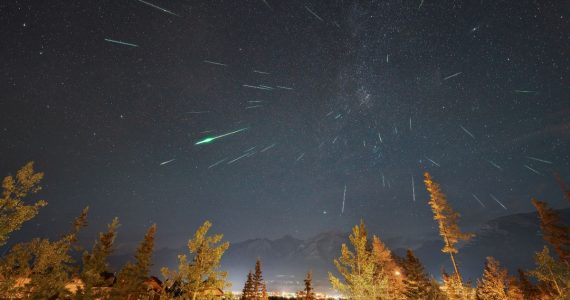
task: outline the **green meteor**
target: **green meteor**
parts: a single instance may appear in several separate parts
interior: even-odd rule
[[[244,131],[248,129],[248,127],[237,130],[217,136],[209,137],[199,141],[195,143],[195,145],[206,144],[213,142],[213,141],[223,137],[238,133],[242,131]]]

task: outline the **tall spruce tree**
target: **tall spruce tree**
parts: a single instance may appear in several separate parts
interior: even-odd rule
[[[466,289],[459,277],[455,274],[450,275],[443,271],[442,270],[443,288],[445,292],[446,298],[449,300],[464,300],[468,299]]]
[[[263,293],[262,288],[263,290],[264,282],[262,272],[262,264],[260,258],[257,258],[256,261],[255,267],[252,279],[253,279],[254,298],[255,300],[259,300],[263,298]]]
[[[507,299],[512,300],[525,300],[525,296],[520,283],[516,278],[517,277],[509,276],[508,280],[507,281],[508,285],[507,294]]]
[[[149,227],[143,239],[137,249],[135,255],[135,263],[127,262],[126,264],[119,273],[115,290],[116,296],[127,296],[131,294],[136,295],[145,292],[147,288],[145,287],[144,282],[148,279],[151,266],[152,266],[152,256],[154,249],[154,239],[156,232],[156,224]]]
[[[231,286],[226,280],[227,272],[219,271],[220,263],[222,257],[224,253],[229,247],[229,242],[222,242],[223,235],[219,234],[208,236],[207,234],[212,225],[209,221],[205,221],[201,227],[195,233],[193,239],[189,240],[188,244],[188,248],[193,259],[189,262],[186,255],[178,255],[179,264],[178,271],[174,270],[170,270],[166,267],[162,268],[161,272],[168,282],[179,285],[182,295],[191,295],[192,300],[194,300],[200,295],[216,289],[223,289]]]
[[[267,290],[267,287],[265,281],[262,285],[261,299],[264,300],[268,300],[269,298]]]
[[[430,292],[431,286],[430,279],[426,273],[423,266],[418,258],[416,257],[411,249],[406,250],[406,256],[403,263],[405,278],[403,281],[405,286],[405,294],[408,299],[426,299]]]
[[[102,232],[99,234],[99,238],[95,243],[91,252],[84,252],[83,257],[83,269],[80,276],[84,283],[84,290],[78,293],[82,293],[84,298],[89,299],[95,298],[108,297],[106,290],[100,289],[94,291],[93,287],[102,287],[106,285],[104,273],[109,271],[109,264],[107,260],[114,250],[114,242],[116,238],[119,225],[119,220],[116,216],[108,226],[107,232]]]
[[[438,281],[433,278],[430,278],[430,284],[429,291],[425,299],[428,300],[448,300],[448,299],[444,291],[442,291],[441,287]]]
[[[570,269],[570,228],[563,225],[558,213],[552,209],[548,207],[547,203],[533,199],[531,200],[537,211],[540,221],[540,227],[544,240],[552,246],[561,261]]]
[[[307,273],[306,277],[304,280],[304,286],[305,284],[304,293],[304,299],[307,300],[315,300],[316,298],[316,294],[315,296],[314,290],[312,286],[312,272],[310,271],[308,272]]]
[[[527,299],[538,299],[540,294],[540,290],[528,279],[527,275],[523,270],[519,269],[518,272],[519,276],[518,281],[523,294],[526,300]]]
[[[253,284],[253,275],[251,271],[249,271],[244,287],[242,291],[242,295],[241,299],[244,300],[250,300],[254,299],[255,295]]]
[[[425,185],[430,195],[430,199],[429,203],[433,213],[439,227],[439,232],[444,242],[444,247],[441,251],[450,255],[450,256],[457,280],[454,284],[458,284],[462,287],[463,285],[462,280],[455,257],[458,252],[456,246],[457,242],[470,240],[474,235],[471,233],[463,233],[459,227],[458,222],[460,215],[452,209],[447,200],[438,183],[434,181],[429,173],[425,171]]]
[[[3,191],[0,200],[0,247],[5,245],[11,233],[20,229],[23,224],[35,217],[38,213],[39,209],[47,205],[47,201],[41,200],[37,201],[33,204],[29,205],[24,202],[25,198],[36,193],[41,190],[40,182],[43,178],[44,174],[40,172],[35,172],[33,166],[33,162],[29,162],[17,172],[15,178],[12,176],[8,176],[3,179],[2,186]]]
[[[394,258],[392,253],[389,249],[377,236],[373,236],[372,245],[372,254],[376,272],[375,270],[376,281],[385,279],[388,283],[387,292],[390,299],[397,300],[405,298],[405,286],[403,282],[404,276],[403,271]]]
[[[508,276],[507,271],[501,268],[498,262],[492,257],[488,257],[485,265],[482,279],[478,280],[477,287],[477,296],[479,300],[508,300],[507,291],[507,282]]]
[[[342,244],[341,249],[341,256],[333,261],[342,278],[342,280],[329,272],[329,279],[334,289],[338,291],[346,297],[353,299],[388,299],[388,280],[384,277],[378,276],[377,267],[371,252],[364,223],[361,221],[360,225],[354,226],[349,239],[354,250],[350,250],[346,244]]]

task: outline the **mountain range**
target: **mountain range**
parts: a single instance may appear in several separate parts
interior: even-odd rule
[[[236,291],[241,290],[249,270],[253,269],[257,258],[262,259],[264,276],[270,291],[283,291],[292,292],[302,289],[303,279],[309,270],[313,272],[313,284],[318,292],[332,293],[327,273],[336,271],[332,260],[339,256],[342,243],[348,243],[348,232],[328,231],[304,240],[287,235],[273,240],[262,238],[233,243],[222,259],[222,269],[229,271],[229,279],[233,284],[232,290]],[[534,268],[533,254],[543,247],[544,243],[540,233],[538,217],[536,213],[521,213],[498,218],[485,223],[476,233],[476,238],[461,246],[458,256],[460,270],[465,279],[473,281],[481,275],[486,256],[493,256],[512,273],[516,272],[517,268],[526,269]],[[439,239],[431,239],[420,241],[411,241],[394,238],[383,240],[396,255],[403,256],[408,246],[419,257],[428,272],[436,278],[440,277],[441,269],[451,270],[448,256],[440,251],[444,243]],[[159,266],[177,267],[177,254],[188,253],[186,248],[177,249],[163,248],[157,250],[154,255],[154,273],[159,274]],[[111,257],[111,265],[120,265],[130,258],[126,255]],[[558,211],[566,224],[570,224],[570,209],[564,209]]]

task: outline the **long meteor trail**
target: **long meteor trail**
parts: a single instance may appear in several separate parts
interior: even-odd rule
[[[459,125],[462,130],[472,138],[475,139],[475,137],[471,132],[461,125]]]
[[[205,60],[202,62],[210,64],[215,65],[226,67],[227,67],[227,64],[222,63],[208,60]]]
[[[306,10],[320,21],[323,22],[323,19],[312,10],[309,7],[305,6]]]
[[[547,160],[541,159],[534,157],[527,156],[527,158],[533,160],[541,162],[547,164],[553,164],[553,162]]]
[[[542,176],[542,174],[540,172],[533,168],[525,164],[524,167],[531,171],[532,172],[538,175]]]
[[[343,200],[342,202],[341,215],[344,213],[345,205],[346,196],[347,186],[345,185],[344,184]]]
[[[130,43],[117,40],[116,40],[105,38],[104,40],[108,42],[117,44],[124,45],[132,47],[140,47],[136,44]]]
[[[207,144],[212,142],[223,137],[225,137],[231,135],[247,130],[249,128],[245,127],[247,128],[244,128],[234,131],[220,135],[206,138],[195,143],[195,145]]]
[[[489,194],[491,198],[495,201],[501,206],[502,206],[503,209],[507,210],[507,207],[496,198],[493,194]]]
[[[416,202],[415,186],[414,179],[413,175],[412,174],[411,179],[412,191],[413,201]]]
[[[444,81],[455,77],[460,75],[461,74],[463,73],[461,72],[457,72],[459,73],[456,73],[446,77],[443,79]]]
[[[472,194],[473,198],[478,201],[481,206],[485,208],[485,206],[481,200],[474,194]]]
[[[146,5],[154,8],[166,13],[179,17],[179,15],[173,12],[158,6],[149,2],[148,2],[141,0],[136,0]]]

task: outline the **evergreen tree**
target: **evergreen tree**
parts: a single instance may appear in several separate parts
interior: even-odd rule
[[[555,261],[555,259],[549,254],[549,250],[547,246],[544,246],[543,250],[535,254],[535,259],[536,269],[529,271],[529,275],[536,278],[544,287],[548,293],[558,296],[567,296],[568,291],[567,291],[570,286],[570,270],[565,266]]]
[[[43,178],[44,174],[40,172],[35,172],[33,168],[33,162],[29,162],[17,172],[15,178],[12,176],[8,176],[3,179],[2,185],[3,191],[0,200],[0,247],[5,245],[11,233],[20,229],[23,224],[36,216],[40,208],[47,205],[47,201],[40,200],[30,205],[25,204],[23,200],[27,197],[38,192],[41,188],[39,184]]]
[[[178,271],[170,270],[165,267],[161,270],[164,277],[172,284],[179,284],[181,293],[184,295],[190,294],[194,300],[201,294],[210,290],[217,289],[223,289],[230,286],[226,281],[227,273],[218,270],[221,258],[226,250],[229,248],[229,242],[221,242],[223,238],[223,234],[218,234],[211,236],[206,236],[212,225],[209,221],[205,221],[203,225],[197,230],[193,238],[188,243],[189,252],[193,255],[192,259],[189,263],[186,255],[178,255],[179,265]]]
[[[507,299],[512,300],[525,300],[525,296],[521,285],[517,280],[515,277],[509,276],[508,280]]]
[[[430,291],[431,286],[430,279],[426,273],[423,266],[418,258],[416,257],[411,249],[408,249],[406,253],[406,257],[403,263],[405,278],[403,281],[405,286],[405,295],[410,299],[426,299]]]
[[[557,212],[550,208],[548,206],[545,202],[539,201],[533,198],[531,201],[537,210],[540,221],[540,227],[545,241],[551,245],[557,254],[560,260],[566,264],[566,266],[570,268],[570,228],[563,225]]]
[[[334,289],[338,291],[346,297],[352,299],[388,299],[387,289],[388,287],[388,280],[384,277],[377,276],[378,274],[374,258],[369,248],[365,225],[361,220],[360,225],[354,226],[352,230],[352,234],[348,237],[354,250],[350,250],[346,244],[342,244],[341,249],[341,257],[333,261],[343,280],[339,279],[329,272],[329,279]]]
[[[109,270],[109,266],[107,259],[112,253],[114,250],[114,242],[117,235],[117,229],[119,226],[119,220],[116,216],[108,226],[107,232],[103,232],[99,233],[99,238],[94,245],[91,253],[87,252],[84,252],[83,257],[83,270],[80,276],[84,283],[84,290],[79,292],[83,297],[89,299],[94,298],[107,297],[102,290],[101,290],[94,293],[93,288],[105,286],[106,284],[103,274]]]
[[[36,238],[29,242],[16,244],[5,257],[0,260],[0,273],[3,279],[0,283],[0,298],[11,298],[10,295],[21,293],[26,294],[28,299],[45,299],[62,298],[69,295],[64,286],[70,279],[73,268],[74,261],[70,253],[76,245],[77,239],[77,235],[82,227],[86,224],[87,213],[88,209],[86,207],[73,224],[73,230],[64,236],[59,240],[53,242],[47,239]],[[14,283],[17,278],[27,278],[31,280],[27,285],[20,289],[14,287]]]
[[[519,284],[523,294],[526,299],[538,299],[540,294],[540,290],[529,280],[526,274],[523,270],[519,269],[518,271],[519,277]]]
[[[427,294],[425,298],[421,298],[423,299],[430,300],[448,300],[447,296],[446,295],[442,290],[440,285],[434,278],[430,278],[429,285],[429,289]]]
[[[476,291],[462,282],[457,274],[453,274],[449,275],[444,271],[442,271],[443,284],[442,288],[448,300],[466,300],[475,299]]]
[[[264,282],[262,285],[261,299],[263,300],[267,300],[269,299],[267,291],[266,283]]]
[[[248,274],[247,279],[244,286],[241,299],[244,300],[250,300],[254,299],[255,295],[253,284],[253,275],[251,271]]]
[[[149,277],[150,268],[152,265],[152,256],[154,248],[154,239],[156,232],[156,224],[153,224],[147,231],[142,241],[138,247],[135,254],[135,263],[128,262],[118,274],[118,279],[115,291],[117,295],[125,296],[125,295],[141,293],[147,291],[144,283]]]
[[[404,279],[403,272],[393,256],[391,252],[377,236],[373,236],[372,247],[372,255],[376,270],[375,275],[378,280],[386,279],[388,282],[388,286],[387,291],[390,299],[396,300],[405,298],[405,286],[403,280]]]
[[[507,293],[507,271],[501,268],[498,262],[492,257],[488,257],[484,268],[483,277],[477,284],[477,295],[478,299],[483,300],[508,300]]]
[[[256,260],[255,269],[252,279],[253,279],[253,283],[254,297],[255,300],[259,300],[263,298],[262,291],[264,284],[263,278],[262,274],[261,261],[258,257]]]
[[[304,299],[307,300],[315,300],[316,298],[313,287],[312,286],[312,272],[309,271],[307,274],[305,279],[304,280],[304,286],[305,284],[304,293]]]
[[[440,236],[443,238],[444,244],[443,252],[449,254],[451,259],[455,274],[453,275],[457,277],[457,282],[453,281],[461,290],[463,286],[461,276],[459,272],[454,254],[458,253],[456,246],[457,242],[470,240],[474,235],[470,233],[462,233],[458,225],[458,220],[460,216],[457,212],[454,211],[447,201],[445,194],[442,192],[438,183],[434,182],[431,176],[428,172],[424,172],[425,180],[424,180],[427,190],[430,194],[430,199],[429,203],[434,214],[434,218],[438,223]]]

